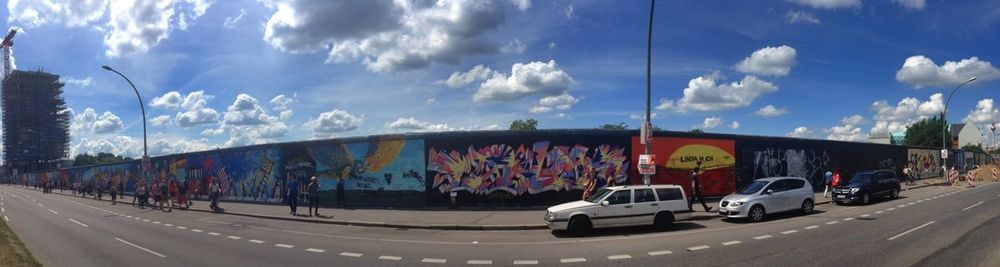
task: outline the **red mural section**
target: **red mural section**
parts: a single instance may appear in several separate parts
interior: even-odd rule
[[[690,195],[691,189],[691,174],[698,161],[702,162],[703,173],[699,177],[699,181],[703,194],[707,196],[726,195],[735,191],[735,141],[722,139],[681,138],[669,137],[653,137],[651,153],[656,155],[656,173],[651,179],[651,184],[675,184],[683,186]],[[644,150],[644,145],[640,144],[639,136],[632,136],[632,158],[636,160]],[[629,172],[634,176],[631,180],[633,184],[642,184],[642,179],[638,172],[637,166],[632,165]]]

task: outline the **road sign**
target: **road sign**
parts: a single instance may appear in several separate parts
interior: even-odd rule
[[[643,175],[655,175],[655,155],[651,154],[640,154],[638,165],[639,173]]]
[[[943,159],[947,159],[948,157],[948,150],[946,149],[942,149],[941,152],[941,158]]]

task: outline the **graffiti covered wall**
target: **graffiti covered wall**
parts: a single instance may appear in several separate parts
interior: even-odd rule
[[[460,205],[484,205],[527,206],[553,204],[580,199],[585,181],[583,173],[591,167],[598,172],[598,186],[604,186],[608,178],[618,184],[628,183],[628,135],[598,134],[593,132],[565,133],[551,133],[545,134],[468,134],[460,136],[443,135],[427,139],[427,205],[447,205],[451,192],[457,192]]]
[[[682,186],[691,193],[691,174],[698,161],[702,162],[702,172],[699,176],[699,181],[704,195],[725,195],[735,191],[735,173],[736,159],[733,155],[735,150],[735,140],[668,137],[654,137],[651,152],[657,156],[656,174],[651,177],[651,184],[677,184]],[[640,144],[639,136],[632,136],[632,159],[638,159],[645,145]],[[643,184],[636,166],[632,166],[633,172],[637,178],[631,180],[633,184]]]
[[[230,200],[277,203],[281,201],[279,190],[283,178],[280,174],[281,150],[274,146],[264,146],[222,151],[213,153],[202,153],[194,154],[181,158],[162,158],[160,162],[154,161],[155,169],[160,177],[174,178],[180,181],[186,180],[197,181],[200,187],[204,193],[213,180],[217,180],[222,188],[222,199]]]
[[[855,172],[866,170],[888,169],[900,174],[907,158],[907,147],[899,146],[843,142],[833,144],[829,141],[817,140],[777,138],[737,138],[738,166],[737,187],[759,178],[781,176],[792,176],[805,178],[811,182],[815,191],[822,191],[825,178],[825,172],[839,170],[845,178],[852,177]]]
[[[908,155],[907,166],[911,167],[913,175],[919,179],[941,177],[941,163],[940,150],[934,149],[924,149],[910,148],[908,151]]]

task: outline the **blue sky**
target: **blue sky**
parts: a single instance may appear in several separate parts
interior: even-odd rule
[[[155,155],[270,142],[422,131],[506,129],[514,119],[536,118],[540,128],[594,128],[601,124],[622,122],[637,127],[644,109],[646,35],[649,1],[440,1],[212,0],[88,1],[46,0],[42,1],[9,1],[1,12],[9,28],[20,28],[13,50],[18,70],[41,69],[61,75],[66,83],[64,96],[72,113],[72,153],[105,151],[133,156],[141,155],[142,120],[133,94],[125,81],[99,67],[108,64],[133,79],[144,98],[149,123],[150,153]],[[652,78],[653,125],[670,130],[701,128],[708,132],[862,141],[872,132],[903,131],[911,123],[941,112],[945,96],[939,95],[975,75],[977,80],[960,90],[949,104],[949,121],[969,121],[982,126],[1000,120],[995,99],[1000,93],[1000,70],[992,63],[1000,59],[1000,1],[849,0],[790,0],[786,1],[659,1],[655,7]]]

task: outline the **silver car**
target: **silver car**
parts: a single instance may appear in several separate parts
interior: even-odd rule
[[[814,192],[811,184],[803,178],[795,177],[771,177],[756,180],[722,199],[719,204],[719,215],[731,218],[746,218],[754,222],[762,221],[766,215],[781,212],[799,210],[806,215],[812,213],[814,208]]]

